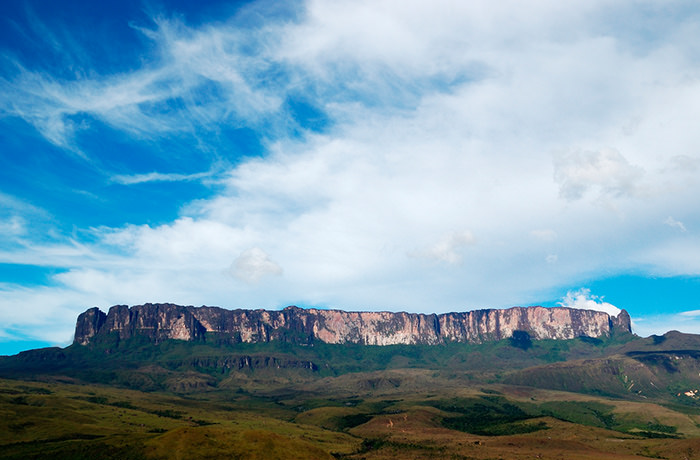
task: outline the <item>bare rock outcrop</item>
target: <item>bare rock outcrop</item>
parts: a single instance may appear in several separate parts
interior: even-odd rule
[[[537,306],[479,310],[444,314],[418,314],[402,312],[351,312],[339,310],[305,309],[292,306],[281,310],[229,310],[217,307],[198,307],[167,304],[146,304],[132,307],[121,305],[111,307],[107,314],[94,307],[78,316],[74,340],[76,344],[86,345],[98,337],[112,334],[121,339],[144,336],[156,343],[169,339],[193,341],[222,341],[230,343],[245,342],[250,343],[276,341],[310,344],[316,341],[334,344],[349,343],[370,345],[419,344],[439,344],[449,342],[473,343],[510,338],[516,330],[527,332],[532,339],[570,339],[578,337],[605,337],[618,332],[631,333],[630,317],[624,309],[616,318],[603,312],[560,307],[546,308]]]

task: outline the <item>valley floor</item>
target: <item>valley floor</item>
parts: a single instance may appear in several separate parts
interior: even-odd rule
[[[54,376],[30,381],[0,379],[0,459],[15,459],[267,459],[525,459],[700,459],[700,410],[500,384],[474,384],[455,378],[444,378],[433,371],[416,369],[349,374],[287,385],[248,377],[242,386],[185,393],[147,392],[79,382],[67,377]]]

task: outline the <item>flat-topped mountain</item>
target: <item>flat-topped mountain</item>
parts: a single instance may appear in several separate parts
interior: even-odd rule
[[[309,445],[300,446],[300,458],[421,458],[435,454],[458,458],[646,458],[650,455],[667,458],[698,458],[700,403],[700,336],[675,332],[643,338],[630,333],[630,318],[625,311],[614,317],[602,312],[563,308],[521,307],[441,314],[420,314],[288,308],[274,311],[150,304],[112,307],[107,314],[94,307],[79,315],[74,344],[64,348],[42,348],[0,358],[0,408],[7,417],[0,421],[2,459],[77,458],[142,458],[163,459],[187,444],[203,458],[288,458],[296,442],[317,442],[327,455],[311,455]],[[279,455],[270,454],[270,440],[280,443]],[[250,444],[268,450],[253,456]],[[238,429],[251,439],[237,436]]]
[[[73,343],[85,345],[101,337],[117,335],[121,340],[137,336],[147,337],[156,343],[169,339],[192,341],[212,341],[234,343],[251,343],[277,341],[308,344],[318,341],[331,344],[347,343],[369,345],[423,344],[429,345],[453,342],[462,343],[479,343],[512,337],[515,331],[526,332],[531,339],[571,339],[579,337],[608,337],[615,333],[631,333],[630,317],[624,309],[616,318],[603,312],[559,307],[547,308],[538,306],[503,309],[490,309],[440,314],[420,314],[401,312],[351,312],[339,310],[305,309],[292,306],[281,310],[229,310],[217,307],[199,307],[149,303],[131,307],[120,305],[111,307],[107,314],[94,307],[79,315]]]

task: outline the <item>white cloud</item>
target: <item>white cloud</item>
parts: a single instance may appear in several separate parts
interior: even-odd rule
[[[559,304],[560,306],[579,309],[601,311],[607,313],[612,316],[617,316],[622,310],[607,302],[604,302],[602,297],[592,295],[590,289],[582,288],[576,291],[569,291]]]
[[[697,199],[700,194],[694,152],[700,140],[692,121],[700,118],[700,82],[690,77],[700,71],[693,47],[700,37],[685,14],[664,33],[640,36],[633,25],[656,21],[653,11],[642,18],[636,6],[616,5],[617,15],[609,15],[610,3],[499,2],[309,1],[292,21],[261,14],[255,24],[241,29],[235,18],[195,27],[176,19],[157,18],[155,28],[144,31],[156,49],[142,68],[116,75],[89,74],[71,83],[41,72],[20,68],[16,80],[0,82],[0,106],[5,114],[24,118],[54,144],[68,148],[88,126],[72,125],[73,115],[86,113],[137,139],[241,125],[264,129],[265,153],[259,158],[238,161],[228,172],[214,196],[186,204],[175,221],[158,226],[138,225],[82,230],[72,240],[53,245],[23,239],[21,251],[4,250],[0,260],[67,267],[42,297],[15,287],[7,288],[13,303],[0,299],[3,312],[18,304],[58,309],[150,301],[271,307],[299,301],[347,308],[445,311],[540,302],[552,286],[577,285],[583,277],[637,267],[679,274],[700,273],[697,241],[690,232],[658,232],[667,215],[691,230],[698,226]],[[325,133],[287,136],[297,128],[283,101],[291,94],[316,102],[331,122]],[[114,177],[119,184],[172,180],[197,180],[200,175],[154,173]],[[563,303],[616,310],[585,290],[568,294]],[[609,22],[630,13],[634,20],[628,28]],[[21,224],[25,211],[12,212]]]
[[[638,253],[630,254],[630,260],[642,266],[649,265],[654,267],[656,273],[665,276],[695,276],[700,275],[700,236],[691,234],[688,232],[673,232],[678,234],[668,238],[662,238],[658,243],[645,248],[639,248]]]
[[[0,191],[0,233],[5,239],[0,246],[4,246],[11,242],[22,241],[22,238],[27,237],[30,229],[35,229],[40,228],[39,222],[43,223],[52,219],[45,211],[32,205],[26,201]]]
[[[679,229],[682,232],[686,232],[687,230],[685,226],[682,222],[676,220],[669,216],[664,222],[664,224],[668,225],[670,227]]]
[[[560,186],[560,196],[568,200],[576,200],[581,198],[591,189],[597,189],[601,197],[633,196],[639,193],[643,171],[640,167],[632,165],[617,150],[606,148],[595,152],[585,152],[577,151],[556,155],[554,159],[554,179]]]
[[[0,211],[7,212],[30,214],[38,214],[45,215],[46,213],[42,210],[19,198],[2,192],[0,192]]]
[[[118,230],[100,229],[95,230],[95,235],[110,249],[114,248],[129,254],[137,260],[144,262],[144,266],[160,269],[176,266],[186,269],[199,269],[205,267],[217,266],[222,268],[228,265],[233,255],[238,253],[242,245],[250,244],[255,238],[249,230],[232,226],[225,223],[202,218],[198,219],[183,217],[168,225],[153,227],[147,225],[126,227]]]
[[[18,286],[6,285],[0,285],[0,321],[6,331],[10,331],[6,339],[16,339],[16,335],[20,335],[25,339],[47,341],[55,345],[66,346],[70,344],[75,326],[75,320],[78,314],[88,308],[84,305],[92,306],[99,305],[100,297],[89,298],[71,289],[61,288],[49,288],[43,287],[31,289]]]
[[[450,264],[456,264],[461,262],[463,257],[462,253],[464,248],[475,243],[477,241],[470,231],[465,231],[461,232],[454,232],[448,235],[433,245],[426,249],[411,254],[411,255]]]
[[[270,256],[260,248],[255,247],[243,251],[236,259],[232,265],[230,271],[233,276],[248,283],[257,283],[262,277],[273,275],[282,275],[283,271],[279,265],[270,259]]]
[[[125,175],[117,175],[112,178],[114,182],[125,185],[129,185],[152,182],[167,182],[190,181],[195,181],[209,176],[212,174],[207,172],[203,173],[188,174],[166,173],[150,172],[152,173]]]
[[[88,114],[117,129],[125,131],[137,137],[148,138],[180,132],[191,132],[199,128],[215,129],[214,123],[233,122],[256,125],[261,115],[275,113],[284,99],[268,89],[269,81],[262,83],[256,78],[268,63],[265,59],[243,53],[240,49],[258,40],[265,42],[266,29],[242,31],[233,27],[217,27],[198,30],[190,29],[178,20],[155,18],[155,30],[139,29],[152,40],[158,52],[158,58],[136,71],[108,76],[95,75],[91,72],[67,83],[45,72],[31,70],[18,65],[18,75],[11,81],[0,79],[0,106],[6,114],[22,118],[35,127],[49,142],[83,156],[88,156],[80,148],[78,132],[88,127],[73,122],[73,116]],[[218,85],[224,97],[207,95],[201,90],[211,84]]]
[[[9,236],[15,236],[23,234],[26,232],[26,222],[22,217],[14,215],[7,219],[0,222],[0,235]]]

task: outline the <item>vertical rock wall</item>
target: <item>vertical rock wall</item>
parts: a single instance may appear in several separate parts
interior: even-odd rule
[[[310,343],[317,341],[334,344],[351,343],[370,345],[416,344],[436,344],[448,342],[477,343],[511,337],[514,331],[527,331],[533,339],[570,339],[583,336],[594,337],[608,336],[614,331],[631,332],[629,315],[624,311],[614,318],[603,312],[565,308],[519,307],[441,314],[416,314],[401,312],[348,312],[340,310],[305,309],[289,307],[279,311],[255,310],[228,310],[216,307],[197,307],[168,304],[146,304],[132,307],[122,305],[111,307],[107,315],[96,308],[91,308],[79,316],[76,326],[75,343],[84,345],[100,334],[117,333],[120,338],[128,338],[136,335],[145,336],[156,342],[168,339],[191,340],[204,340],[209,337],[230,342],[267,342],[275,340],[299,343]]]

